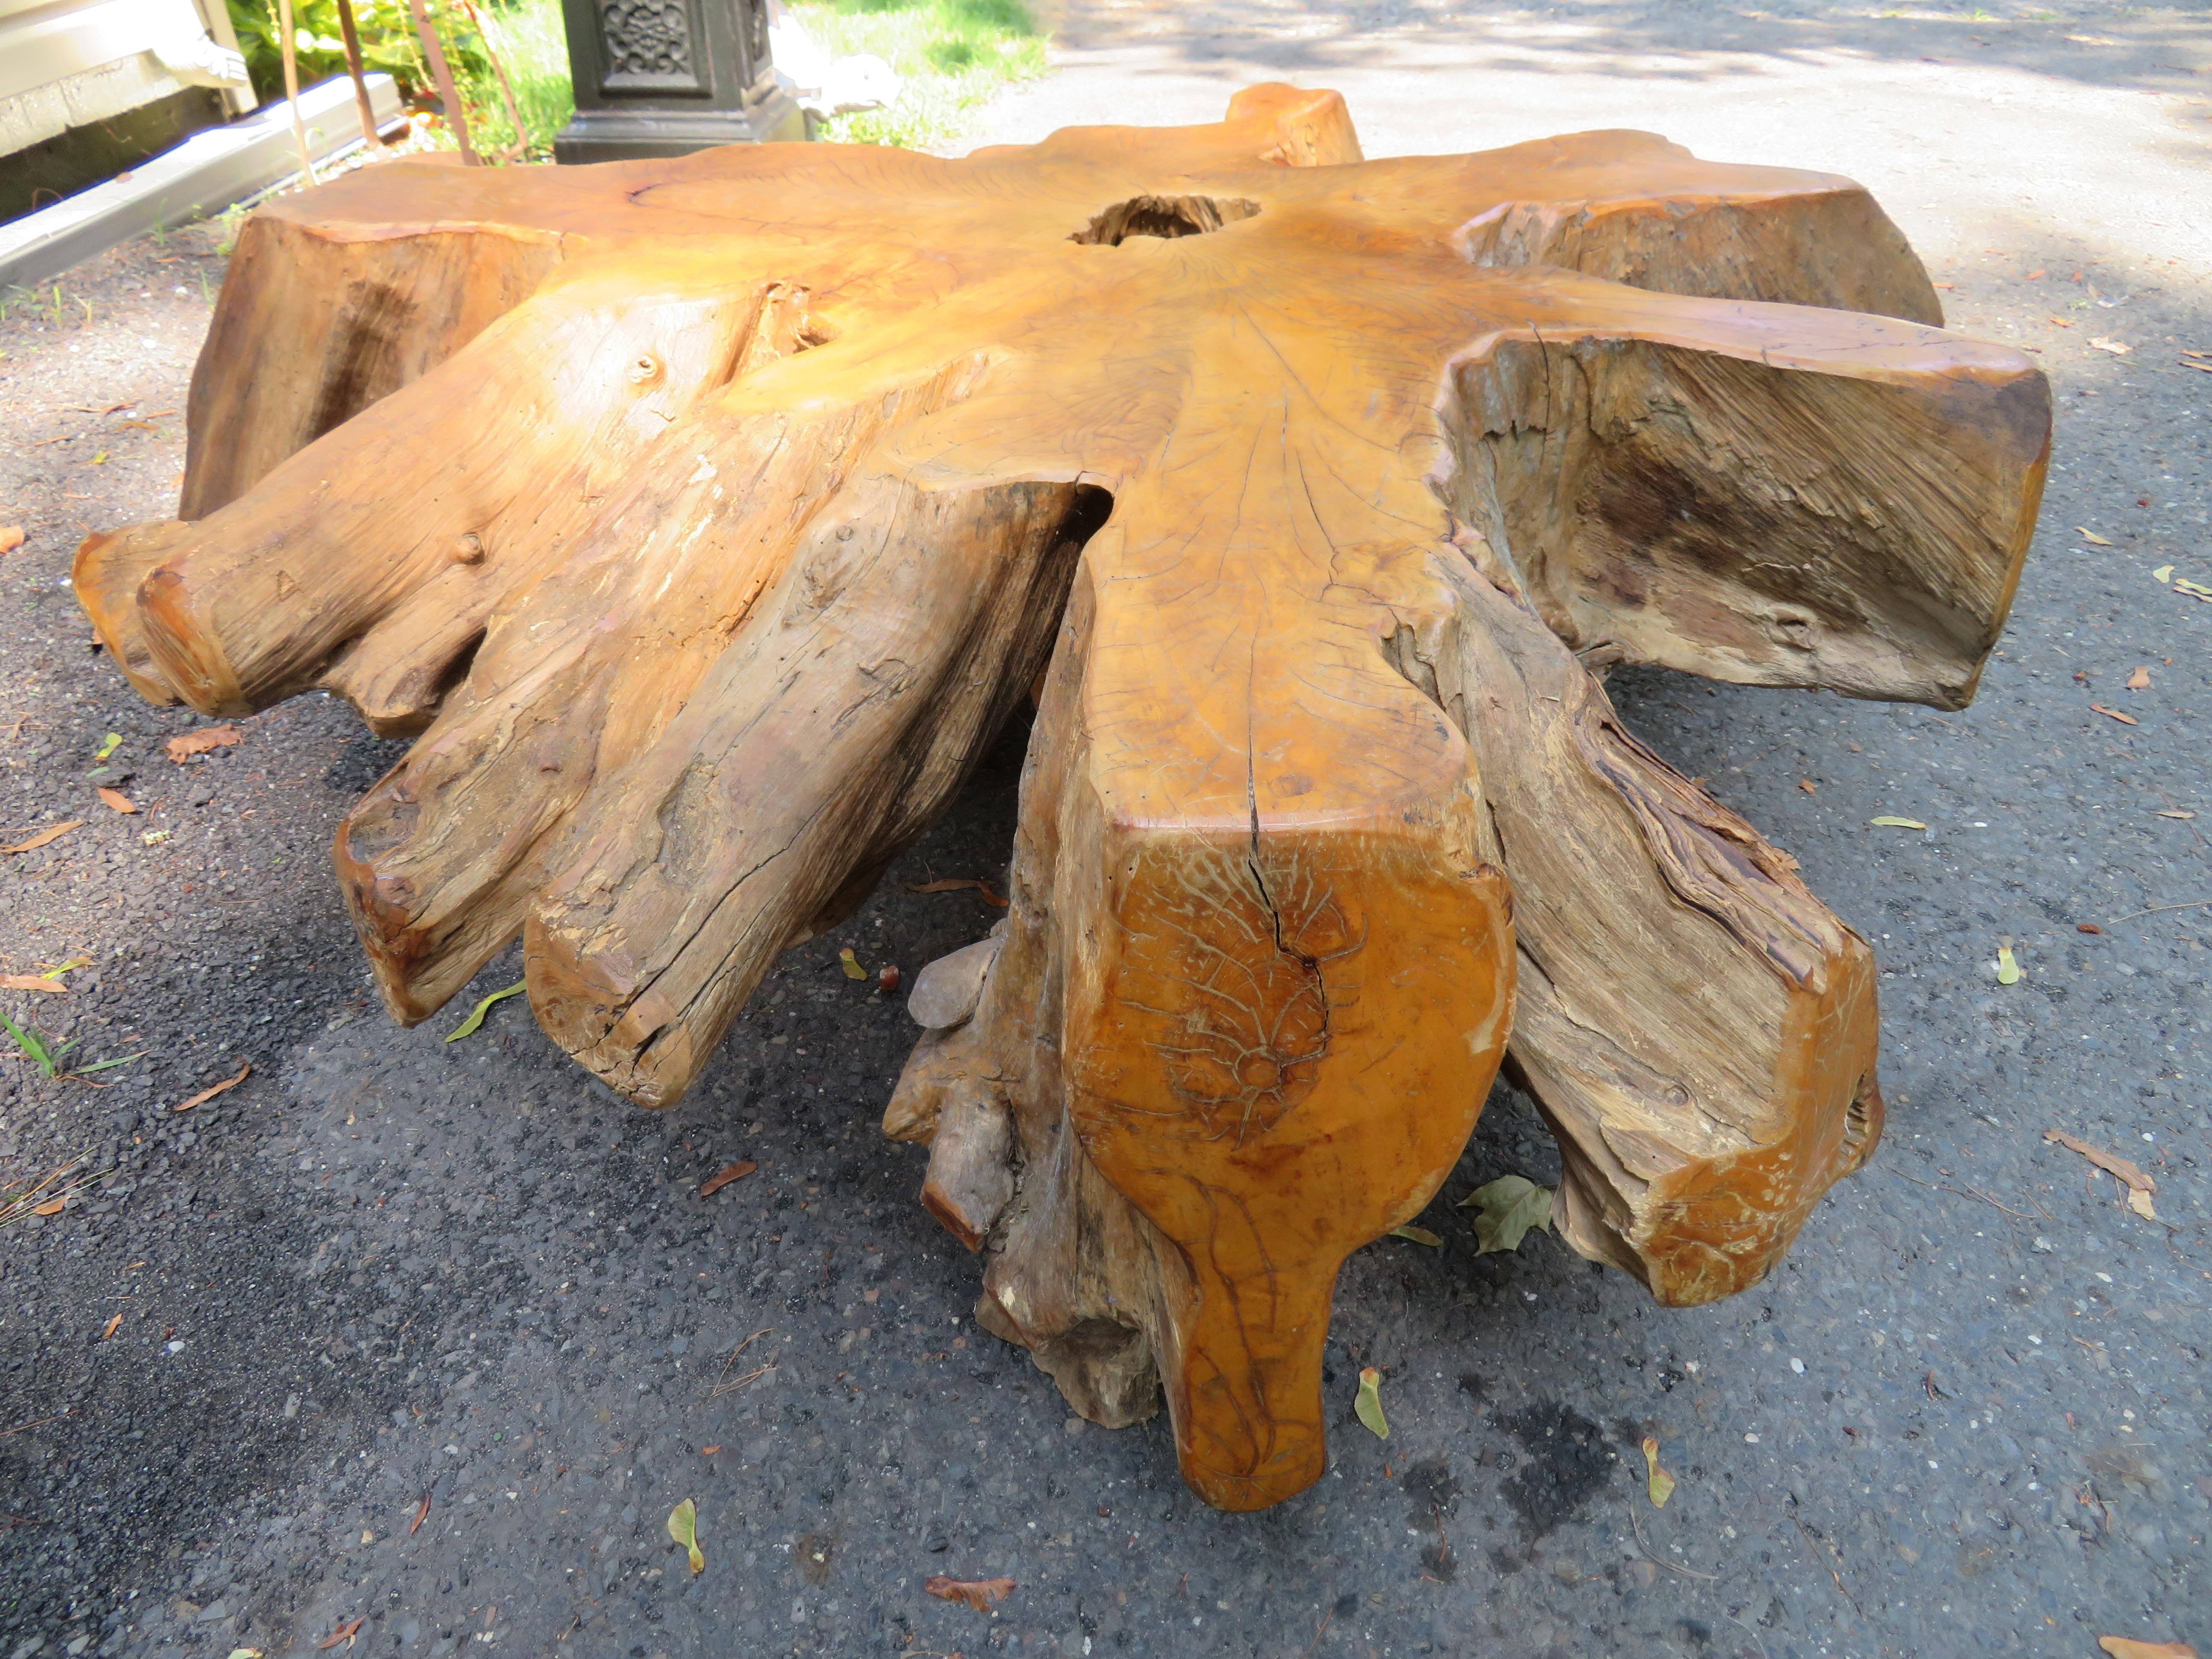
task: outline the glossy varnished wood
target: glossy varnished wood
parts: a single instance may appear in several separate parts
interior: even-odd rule
[[[979,1318],[1031,1352],[1087,1416],[1126,1424],[1167,1401],[1186,1479],[1224,1508],[1274,1504],[1322,1472],[1322,1344],[1342,1261],[1434,1195],[1506,1059],[1560,1136],[1564,1235],[1680,1305],[1755,1283],[1881,1128],[1872,956],[1774,848],[1622,731],[1592,671],[1639,661],[1732,680],[1960,706],[2001,627],[2032,527],[2048,441],[2048,392],[2024,357],[1948,334],[1919,263],[1863,190],[1831,176],[1706,163],[1648,134],[1589,133],[1480,155],[1366,162],[1334,94],[1260,87],[1204,128],[1080,130],[955,161],[867,147],[749,145],[677,160],[552,169],[380,165],[251,218],[196,377],[180,518],[91,538],[77,559],[79,597],[140,692],[230,716],[324,686],[416,745],[339,830],[339,877],[392,1011],[424,1018],[520,933],[538,1018],[585,1066],[647,1105],[681,1097],[777,951],[848,913],[1042,675],[1004,934],[969,1018],[924,1037],[885,1118],[889,1133],[932,1145],[924,1201],[987,1262]]]

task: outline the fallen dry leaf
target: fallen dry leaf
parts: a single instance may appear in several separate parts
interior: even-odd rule
[[[2010,946],[2005,945],[1999,948],[1996,965],[1996,977],[2000,985],[2008,986],[2018,983],[2023,974]]]
[[[65,1195],[33,1207],[31,1213],[42,1218],[51,1217],[62,1212],[66,1204]]]
[[[99,1340],[104,1341],[112,1337],[119,1328],[124,1317],[122,1312],[118,1311],[103,1328]]]
[[[2181,1642],[2148,1642],[2106,1635],[2099,1639],[2099,1644],[2112,1659],[2197,1659],[2197,1650]]]
[[[2170,564],[2155,568],[2151,574],[2154,580],[2162,584],[2169,582],[2172,578],[2175,567]]]
[[[1355,1413],[1360,1422],[1378,1438],[1387,1440],[1391,1434],[1380,1399],[1379,1389],[1382,1374],[1378,1368],[1364,1367],[1360,1372],[1355,1400]]]
[[[2149,671],[2148,665],[2139,665],[2133,672],[2125,683],[2126,689],[2136,690],[2148,689],[2151,684]]]
[[[56,994],[68,994],[68,988],[58,980],[41,975],[0,975],[0,988]]]
[[[1455,1207],[1480,1206],[1473,1226],[1479,1241],[1478,1255],[1516,1251],[1530,1229],[1549,1231],[1552,1225],[1553,1190],[1516,1175],[1507,1175],[1474,1190]]]
[[[1817,786],[1809,780],[1801,780],[1798,787],[1803,792],[1810,795],[1817,795],[1818,790]]]
[[[848,946],[839,951],[839,959],[842,969],[847,978],[854,980],[864,980],[869,976],[864,966],[859,963],[854,951]]]
[[[2175,809],[2163,809],[2157,811],[2155,815],[2168,818],[2186,821],[2193,820],[2197,814],[2191,811]]]
[[[2045,1139],[2076,1152],[2097,1167],[2117,1177],[2129,1188],[2128,1206],[2147,1218],[2156,1219],[2150,1196],[2155,1192],[2155,1182],[2130,1160],[2114,1155],[2056,1128],[2046,1130]]]
[[[2114,545],[2111,541],[2091,531],[2083,526],[2077,526],[2077,532],[2086,541],[2094,546],[2108,547]]]
[[[421,1500],[416,1512],[408,1530],[409,1535],[413,1535],[421,1527],[429,1513],[431,1504],[431,1493],[426,1491]]]
[[[677,1505],[667,1518],[666,1528],[672,1540],[686,1547],[690,1571],[696,1576],[705,1570],[706,1559],[696,1540],[696,1512],[695,1500],[686,1498]]]
[[[2096,349],[2117,356],[2129,355],[2133,349],[2124,343],[2109,339],[2102,337],[2092,337],[2088,343],[2090,349]]]
[[[2094,702],[2088,706],[2092,710],[2121,723],[2135,726],[2139,723],[2134,717],[2120,711],[2117,711]]]
[[[2033,281],[2041,279],[2046,273],[2045,269],[2039,269],[2027,273],[2025,280]]]
[[[336,1628],[329,1637],[317,1644],[319,1650],[325,1650],[337,1647],[342,1643],[350,1644],[361,1628],[363,1620],[357,1617],[352,1620]]]
[[[21,526],[0,526],[0,553],[13,551],[25,544],[26,533]]]
[[[1899,828],[1925,831],[1927,826],[1923,822],[1895,816],[1882,815],[1869,819],[1870,826]]]
[[[173,761],[179,763],[220,747],[236,745],[242,743],[242,735],[233,724],[203,728],[171,738],[165,743],[165,751]]]
[[[1007,908],[1009,901],[999,896],[987,882],[975,878],[942,878],[919,884],[908,884],[907,890],[919,894],[932,894],[973,889],[978,892],[986,902],[998,908]]]
[[[1391,1228],[1387,1235],[1433,1248],[1441,1248],[1443,1242],[1440,1236],[1429,1230],[1411,1224],[1404,1224]]]
[[[935,1576],[926,1581],[924,1587],[927,1593],[941,1599],[958,1601],[976,1611],[988,1613],[994,1603],[1006,1598],[1016,1587],[1016,1582],[1008,1577],[979,1581],[957,1581],[944,1576]]]
[[[245,1079],[251,1071],[251,1064],[244,1061],[236,1074],[206,1089],[173,1107],[172,1111],[180,1113],[188,1110],[234,1087]]]
[[[136,803],[120,791],[108,787],[99,787],[97,795],[103,804],[119,814],[135,815],[140,811]]]
[[[738,1160],[726,1166],[701,1184],[697,1195],[703,1199],[710,1196],[732,1182],[755,1171],[757,1166],[754,1161]]]
[[[1662,1467],[1659,1460],[1660,1443],[1656,1437],[1647,1436],[1641,1440],[1641,1449],[1647,1463],[1649,1498],[1654,1508],[1662,1508],[1675,1488],[1675,1482],[1671,1474]]]
[[[2055,317],[2051,317],[2046,319],[2054,325],[2063,328],[2071,328],[2074,325],[2070,320],[2059,319]]]
[[[2087,934],[2098,935],[2103,933],[2104,929],[2096,924],[2087,923],[2076,924],[2077,932]]]
[[[76,820],[50,827],[16,844],[0,848],[0,854],[13,854],[35,850],[52,842],[68,832],[82,826],[85,821]]]

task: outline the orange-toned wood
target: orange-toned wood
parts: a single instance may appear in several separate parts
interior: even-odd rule
[[[1618,661],[1960,707],[2002,624],[2033,523],[2048,443],[2048,392],[2023,356],[1946,334],[1925,273],[1865,191],[1831,176],[1706,163],[1643,133],[1589,133],[1480,155],[1366,162],[1334,94],[1258,87],[1211,127],[1078,131],[953,161],[881,149],[770,145],[599,167],[462,170],[395,161],[279,202],[249,220],[198,374],[181,518],[88,539],[76,585],[116,661],[145,696],[234,715],[319,685],[416,744],[340,830],[339,876],[392,1012],[422,1019],[520,933],[540,1021],[580,1062],[643,1104],[680,1097],[777,951],[848,912],[1042,677],[1003,936],[968,963],[889,1108],[887,1131],[931,1145],[925,1203],[987,1261],[981,1319],[1030,1351],[1085,1415],[1125,1424],[1167,1402],[1190,1484],[1229,1509],[1279,1502],[1323,1468],[1320,1351],[1341,1261],[1434,1194],[1506,1058],[1561,1138],[1565,1236],[1683,1304],[1755,1283],[1880,1131],[1871,955],[1768,843],[1622,732],[1593,672]]]

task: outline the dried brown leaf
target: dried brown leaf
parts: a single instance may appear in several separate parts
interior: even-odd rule
[[[2197,1659],[2197,1650],[2186,1644],[2179,1642],[2149,1642],[2106,1635],[2099,1639],[2099,1644],[2112,1659]]]
[[[986,902],[998,908],[1007,908],[1009,901],[997,894],[987,882],[975,878],[942,878],[919,884],[908,884],[907,890],[919,894],[932,894],[969,890],[975,890]]]
[[[61,1213],[67,1202],[65,1195],[33,1207],[31,1213],[42,1218],[51,1217]]]
[[[2106,1152],[2054,1127],[2045,1132],[2045,1141],[2060,1145],[2077,1152],[2099,1168],[2114,1176],[2133,1190],[2145,1194],[2155,1193],[2155,1182],[2130,1160]]]
[[[2132,672],[2125,683],[2126,689],[2136,690],[2148,689],[2151,683],[2148,665],[2138,665]]]
[[[52,842],[68,832],[82,826],[85,821],[76,820],[50,827],[18,843],[0,848],[0,854],[13,854],[35,850]]]
[[[23,545],[26,540],[26,532],[21,526],[0,526],[0,555],[15,550]]]
[[[421,1500],[416,1512],[408,1529],[408,1534],[411,1536],[420,1528],[430,1511],[431,1504],[431,1493],[426,1491]]]
[[[119,814],[135,815],[140,811],[136,803],[120,791],[109,787],[99,787],[97,795],[103,804]]]
[[[58,980],[40,975],[0,975],[0,988],[64,995],[68,993],[68,988]]]
[[[337,1626],[328,1638],[317,1644],[318,1650],[326,1650],[336,1647],[343,1643],[349,1644],[358,1633],[363,1622],[362,1618],[357,1617],[349,1622]]]
[[[206,1089],[173,1107],[172,1111],[180,1113],[188,1110],[234,1087],[246,1078],[251,1070],[251,1063],[244,1061],[236,1074]]]
[[[757,1167],[755,1162],[749,1160],[738,1160],[726,1166],[701,1184],[697,1194],[702,1199],[709,1197],[730,1183],[754,1172]]]
[[[923,1587],[927,1593],[941,1599],[958,1601],[978,1612],[988,1612],[994,1603],[1006,1598],[1016,1587],[1016,1582],[1008,1577],[979,1581],[957,1581],[944,1576],[935,1576],[928,1579]]]
[[[173,761],[179,763],[220,747],[236,745],[242,743],[242,736],[234,725],[224,725],[203,728],[171,738],[165,743],[165,751]]]
[[[125,1316],[118,1310],[111,1318],[103,1328],[99,1340],[104,1341],[112,1337],[119,1328]]]
[[[2139,724],[2135,717],[2120,711],[2114,710],[2094,702],[2088,706],[2092,710],[2121,723],[2134,726]]]

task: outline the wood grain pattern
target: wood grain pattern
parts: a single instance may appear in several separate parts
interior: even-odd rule
[[[646,1105],[680,1099],[777,952],[842,917],[936,811],[1042,672],[1002,941],[965,1018],[924,1036],[886,1115],[887,1133],[931,1145],[924,1203],[986,1261],[980,1319],[1030,1351],[1086,1416],[1119,1425],[1167,1402],[1185,1478],[1226,1509],[1280,1502],[1325,1467],[1320,1352],[1343,1260],[1428,1201],[1462,1150],[1501,1060],[1535,1096],[1562,1142],[1564,1236],[1682,1304],[1753,1284],[1880,1133],[1872,956],[1768,843],[1623,731],[1594,674],[1617,661],[1959,708],[2004,621],[2048,455],[2048,391],[2025,357],[1942,332],[1934,290],[1895,227],[1847,179],[1702,161],[1649,134],[1592,132],[1478,155],[1366,162],[1335,94],[1255,87],[1209,127],[1075,130],[956,161],[866,147],[755,146],[597,167],[465,169],[396,161],[279,201],[248,222],[196,380],[180,517],[88,538],[77,557],[79,598],[141,694],[232,716],[320,686],[416,745],[340,828],[339,878],[392,1012],[425,1018],[519,934],[539,1020],[584,1066]]]

